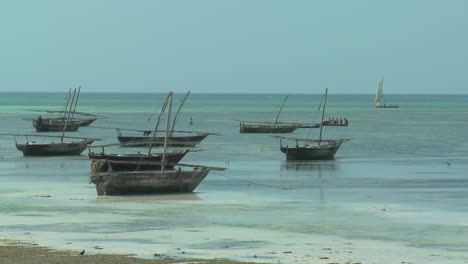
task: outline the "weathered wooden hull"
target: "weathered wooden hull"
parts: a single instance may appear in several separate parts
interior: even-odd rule
[[[92,165],[100,160],[117,161],[116,163],[112,163],[112,170],[119,171],[144,170],[156,170],[161,168],[162,154],[151,154],[150,156],[141,154],[111,154],[89,153],[88,156],[92,161]],[[177,151],[170,153],[166,153],[166,158],[167,164],[164,166],[167,168],[172,168],[187,154],[189,150],[185,150],[183,151]],[[109,168],[108,163],[101,164],[100,171],[105,173]]]
[[[100,175],[91,176],[91,182],[95,184],[97,193],[99,196],[106,195],[144,195],[153,194],[176,193],[183,193],[192,192],[203,180],[208,174],[210,170],[203,168],[195,168],[194,170],[188,171],[174,170],[166,171],[137,171],[129,172],[115,171]]]
[[[59,122],[47,123],[42,122],[40,123],[33,121],[33,126],[36,130],[36,132],[60,132],[64,130],[64,123]],[[72,132],[77,131],[80,127],[79,123],[67,123],[67,125],[65,129],[65,131]]]
[[[341,143],[334,145],[324,145],[319,147],[315,146],[311,147],[292,147],[284,146],[286,147],[281,146],[281,152],[285,153],[287,161],[292,160],[325,160],[334,159],[336,153],[341,145]]]
[[[33,120],[33,126],[37,132],[59,132],[63,131],[65,124],[67,124],[65,131],[77,131],[80,126],[88,126],[97,119],[96,118],[88,119],[75,119],[66,121],[62,118],[43,118],[41,119],[37,119]]]
[[[204,133],[193,136],[172,136],[168,138],[168,147],[193,147],[200,143],[204,139],[209,135],[207,134]],[[137,146],[146,146],[151,141],[152,137],[150,136],[118,136],[118,141],[124,146],[132,147]],[[160,147],[164,146],[164,137],[155,137],[152,141],[152,146]]]
[[[80,142],[64,143],[52,143],[38,144],[34,143],[16,144],[17,149],[23,152],[23,156],[58,156],[75,155],[79,155],[87,148],[89,144],[92,144],[94,140],[85,140]]]

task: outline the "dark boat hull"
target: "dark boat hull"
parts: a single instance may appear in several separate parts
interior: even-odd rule
[[[185,193],[192,192],[203,180],[209,173],[208,169],[195,168],[194,170],[188,171],[175,170],[165,171],[139,171],[129,172],[115,171],[102,175],[95,175],[91,176],[91,182],[95,184],[97,193],[99,196],[106,195],[144,195],[153,194],[176,193]]]
[[[36,128],[36,132],[62,132],[64,129],[64,124],[38,124],[33,126]],[[74,132],[78,130],[80,126],[79,124],[67,124],[65,131],[70,132]]]
[[[193,136],[172,136],[168,138],[168,147],[193,147],[200,143],[204,139],[209,135],[207,134],[200,134]],[[124,146],[134,147],[135,146],[147,146],[150,141],[151,141],[152,137],[148,136],[137,136],[133,137],[129,136],[118,136],[118,141]],[[164,137],[155,137],[152,141],[152,146],[159,147],[164,146]]]
[[[291,125],[293,126],[278,126],[258,125],[241,125],[240,129],[240,133],[290,133],[296,130],[298,126]]]
[[[115,161],[111,166],[113,171],[121,171],[144,170],[154,170],[161,169],[162,154],[151,154],[150,156],[139,154],[111,154],[89,153],[88,156],[92,161],[92,167],[95,162],[99,162],[100,160]],[[167,164],[164,166],[167,168],[172,168],[187,154],[189,150],[185,150],[183,151],[178,151],[170,153],[166,153],[166,158]],[[99,171],[104,172],[108,171],[109,167],[107,162],[103,162],[100,166]]]
[[[267,124],[246,124],[245,122],[241,122],[240,125],[240,133],[290,133],[300,128],[319,128],[321,124],[312,124],[290,123]]]
[[[376,106],[376,108],[399,108],[399,106],[395,105],[384,105],[380,106]]]
[[[33,126],[37,132],[60,132],[64,130],[65,122],[67,125],[65,131],[77,131],[80,126],[88,126],[96,120],[96,118],[88,119],[78,119],[68,120],[67,122],[62,118],[44,118],[38,119],[33,120]]]
[[[290,147],[286,146],[286,147],[281,146],[281,152],[285,153],[287,161],[291,161],[296,160],[296,161],[319,160],[327,160],[334,159],[336,153],[341,145],[341,143],[334,145],[326,145],[318,147],[317,146],[311,147]]]
[[[59,156],[76,155],[80,155],[88,146],[88,145],[93,143],[93,140],[85,140],[80,142],[64,143],[52,143],[40,144],[32,143],[20,144],[16,144],[17,149],[23,152],[23,156]]]

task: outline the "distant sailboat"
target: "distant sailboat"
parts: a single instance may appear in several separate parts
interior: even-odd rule
[[[397,105],[391,104],[393,105],[386,105],[383,100],[383,96],[382,92],[383,88],[383,77],[379,82],[379,83],[375,99],[375,104],[376,108],[399,108],[399,106]]]

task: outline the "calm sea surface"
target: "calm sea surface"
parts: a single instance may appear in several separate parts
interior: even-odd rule
[[[273,263],[309,263],[318,256],[329,256],[329,261],[362,260],[366,263],[395,263],[400,260],[418,263],[468,263],[468,95],[387,95],[387,102],[400,104],[400,109],[377,109],[373,107],[374,95],[337,95],[330,93],[325,117],[347,117],[350,127],[324,127],[324,138],[350,138],[349,142],[342,145],[334,161],[287,163],[279,148],[279,140],[266,134],[239,134],[239,120],[274,121],[278,107],[285,95],[259,94],[191,94],[183,108],[176,129],[215,132],[222,135],[208,137],[192,152],[183,159],[184,163],[219,166],[229,168],[224,172],[211,172],[193,194],[176,195],[120,197],[97,197],[93,184],[89,184],[90,164],[85,152],[79,157],[24,157],[15,147],[15,139],[11,136],[0,136],[0,239],[17,239],[63,249],[86,250],[91,253],[106,252],[124,252],[150,258],[157,252],[174,257],[219,257]],[[85,136],[103,139],[96,144],[117,143],[115,128],[151,129],[166,94],[116,94],[82,93],[76,110],[104,116],[89,126],[66,135]],[[52,93],[4,93],[0,95],[0,133],[35,134],[30,120],[40,114],[44,117],[54,115],[34,110],[63,110],[66,94]],[[323,95],[301,95],[291,94],[280,117],[281,121],[319,122],[320,114],[317,109]],[[317,138],[319,129],[302,129],[288,135]],[[143,150],[113,147],[108,152],[134,152]],[[184,95],[176,94],[176,103]],[[25,137],[17,137],[17,141],[25,141]],[[29,136],[30,141],[42,141]],[[195,123],[189,127],[190,117]],[[322,248],[333,248],[331,253]]]

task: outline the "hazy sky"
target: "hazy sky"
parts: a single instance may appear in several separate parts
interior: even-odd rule
[[[390,0],[386,1],[372,0],[229,0],[186,0],[148,1],[88,0],[73,1],[59,0],[24,1],[18,0],[0,1],[0,91],[64,91],[81,84],[83,92],[165,92],[170,89],[179,92],[190,90],[196,92],[322,93],[326,86],[334,93],[374,93],[381,77],[385,78],[384,93],[468,93],[468,0]]]

